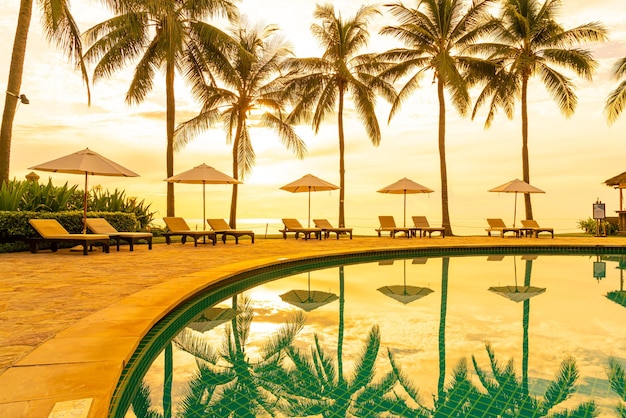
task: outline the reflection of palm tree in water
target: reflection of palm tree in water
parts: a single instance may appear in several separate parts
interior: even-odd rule
[[[336,363],[332,361],[334,354],[324,351],[316,334],[314,338],[314,345],[308,353],[294,347],[290,348],[289,355],[296,366],[292,374],[291,393],[300,397],[300,402],[291,404],[291,409],[283,411],[289,416],[309,416],[313,415],[325,417],[376,416],[381,413],[390,411],[397,416],[405,416],[403,412],[408,411],[403,400],[384,396],[393,393],[393,389],[398,379],[396,375],[397,368],[391,353],[388,354],[393,370],[374,383],[375,367],[380,347],[380,331],[378,325],[374,325],[369,331],[362,349],[354,360],[353,370],[346,375],[343,364],[345,289],[344,266],[339,266],[339,312]]]
[[[185,329],[174,341],[177,347],[193,355],[196,359],[198,370],[189,383],[187,392],[178,406],[178,416],[224,417],[257,417],[259,412],[273,416],[282,402],[288,402],[288,393],[280,388],[287,383],[287,372],[283,364],[286,349],[304,325],[304,315],[299,312],[261,344],[255,356],[250,355],[247,350],[253,316],[252,304],[248,299],[241,297],[238,301],[236,295],[233,299],[233,309],[241,308],[241,313],[232,320],[232,324],[226,326],[222,347],[217,349],[198,333]],[[145,394],[140,394],[132,406],[150,413],[150,408],[144,408]],[[138,415],[152,418],[160,415]]]

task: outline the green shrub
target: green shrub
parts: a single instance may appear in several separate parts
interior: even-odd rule
[[[585,220],[580,220],[578,223],[578,228],[591,235],[596,235],[597,223],[595,219],[589,218]],[[600,224],[603,228],[607,236],[608,235],[617,235],[618,230],[618,226],[614,223],[602,220]]]

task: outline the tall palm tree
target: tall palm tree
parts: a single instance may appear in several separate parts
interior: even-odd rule
[[[115,16],[88,29],[84,34],[85,38],[91,45],[85,54],[85,59],[89,62],[97,61],[93,77],[94,82],[104,77],[108,77],[130,63],[137,63],[129,89],[126,94],[126,102],[130,105],[141,103],[153,87],[153,81],[158,70],[163,70],[165,74],[166,100],[166,165],[167,177],[173,176],[174,164],[175,97],[174,84],[176,69],[180,67],[185,53],[194,39],[201,37],[218,42],[227,38],[218,27],[199,21],[209,16],[226,16],[230,19],[234,19],[238,13],[232,0],[200,0],[196,1],[174,0],[169,1],[151,0],[119,0],[113,2]],[[174,216],[174,184],[167,182],[167,216]]]
[[[388,5],[391,14],[398,20],[398,26],[385,26],[380,34],[393,36],[407,46],[382,53],[383,60],[392,60],[398,63],[383,73],[385,79],[396,80],[408,75],[408,79],[401,89],[389,115],[390,120],[400,107],[419,87],[418,82],[425,73],[433,72],[433,83],[437,82],[437,94],[439,106],[438,147],[439,152],[442,202],[442,222],[446,235],[453,235],[449,213],[448,182],[445,143],[446,133],[446,90],[454,106],[461,115],[465,115],[471,107],[471,103],[468,89],[479,80],[481,74],[488,74],[493,67],[475,55],[483,50],[479,40],[495,28],[496,22],[487,12],[487,8],[493,4],[496,0],[474,0],[468,8],[464,0],[420,0],[414,9],[399,3]]]
[[[344,118],[345,100],[349,96],[354,103],[356,113],[366,129],[367,134],[372,143],[376,146],[380,143],[381,133],[375,110],[376,92],[391,101],[396,94],[392,87],[373,76],[378,63],[374,54],[357,55],[369,40],[368,25],[372,19],[381,13],[373,6],[362,6],[352,18],[344,20],[340,13],[335,13],[333,4],[316,5],[313,17],[320,22],[312,24],[311,31],[324,51],[321,58],[298,58],[287,61],[287,68],[292,72],[284,89],[286,96],[294,103],[290,121],[297,123],[310,120],[315,133],[318,133],[320,126],[326,117],[336,112],[339,147],[339,168],[340,182],[338,226],[345,227],[344,199],[345,195],[345,165],[344,161],[345,147]]]
[[[0,132],[0,185],[9,181],[10,156],[13,124],[19,98],[21,87],[28,35],[31,21],[33,5],[36,0],[21,0],[10,65]],[[43,27],[47,37],[63,50],[71,60],[75,62],[81,72],[87,88],[88,103],[90,100],[89,80],[86,67],[82,58],[82,44],[80,36],[80,31],[70,11],[68,0],[38,0],[42,14]]]
[[[491,59],[500,64],[499,68],[494,77],[487,83],[477,99],[472,116],[475,117],[478,108],[487,103],[489,108],[485,126],[490,127],[497,108],[502,108],[507,116],[512,119],[516,101],[521,100],[522,144],[522,158],[523,180],[530,184],[529,150],[528,145],[528,89],[530,78],[537,75],[557,104],[561,112],[567,117],[573,114],[577,104],[577,98],[571,78],[556,70],[559,67],[573,71],[576,75],[590,80],[597,64],[589,50],[582,49],[577,45],[587,41],[602,41],[606,39],[606,31],[600,23],[594,22],[581,25],[572,29],[565,29],[556,20],[557,11],[560,6],[560,0],[547,0],[541,5],[538,0],[502,0],[502,25],[496,33],[496,42],[490,45],[493,49]],[[533,215],[530,194],[524,194],[526,219],[533,219]]]
[[[623,110],[626,105],[626,80],[623,80],[616,89],[612,91],[606,101],[605,110],[609,124],[614,123]],[[626,76],[626,56],[616,62],[613,68],[613,74],[617,80]]]
[[[234,178],[243,180],[251,171],[255,161],[255,155],[251,140],[250,129],[251,119],[259,116],[256,112],[263,112],[260,116],[259,125],[274,130],[283,144],[302,159],[306,151],[306,145],[285,120],[287,115],[281,95],[280,68],[285,58],[292,52],[274,24],[263,27],[249,27],[243,22],[231,33],[236,45],[224,45],[217,49],[214,44],[199,41],[190,52],[186,62],[187,78],[193,86],[194,95],[204,104],[200,113],[194,118],[179,125],[175,133],[175,148],[181,148],[201,132],[218,123],[225,127],[227,143],[232,143],[232,174]],[[230,214],[230,226],[236,228],[238,185],[233,184]]]

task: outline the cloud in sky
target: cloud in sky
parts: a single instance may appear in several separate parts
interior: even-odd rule
[[[81,78],[60,52],[46,42],[42,32],[37,7],[31,25],[22,89],[32,103],[18,107],[14,127],[10,176],[22,179],[32,165],[88,147],[142,174],[136,179],[95,178],[90,184],[126,189],[128,194],[152,202],[158,219],[165,215],[165,104],[162,80],[156,79],[154,90],[140,106],[127,106],[124,102],[132,67],[94,86],[92,107],[86,106],[86,93]],[[626,54],[626,25],[621,11],[621,0],[584,1],[572,0],[563,3],[560,20],[566,28],[590,21],[602,21],[610,31],[610,42],[590,46],[601,64],[592,82],[575,79],[579,101],[576,113],[567,120],[537,80],[532,80],[530,94],[530,152],[531,182],[548,193],[532,198],[535,218],[562,231],[577,231],[576,222],[591,216],[591,204],[597,198],[606,202],[608,215],[619,209],[618,192],[603,185],[603,180],[625,171],[624,117],[609,128],[602,111],[607,94],[619,83],[609,75],[615,61]],[[372,146],[349,101],[346,116],[346,221],[363,233],[373,233],[380,213],[402,217],[402,201],[376,193],[378,189],[405,176],[436,190],[430,196],[407,197],[408,214],[425,214],[433,225],[441,221],[439,157],[437,147],[437,105],[435,88],[426,76],[419,91],[387,125],[388,104],[381,104],[378,114],[383,136],[380,146]],[[484,110],[473,121],[459,117],[448,103],[446,138],[451,221],[456,234],[483,234],[487,217],[501,217],[512,223],[513,196],[486,192],[490,188],[521,176],[521,130],[518,105],[512,122],[500,113],[489,130],[484,130]],[[306,201],[278,188],[309,172],[337,184],[339,180],[336,123],[332,117],[316,136],[306,125],[298,128],[310,151],[303,161],[282,148],[271,130],[253,129],[253,142],[258,162],[240,190],[238,218],[277,219],[284,217],[306,218]],[[241,2],[241,10],[250,20],[279,24],[299,57],[320,54],[310,30],[315,1],[270,0]],[[232,154],[221,128],[204,134],[175,155],[175,174],[203,162],[229,174]],[[7,35],[0,47],[0,82],[6,81],[19,3],[7,1],[0,6],[0,30]],[[176,185],[176,211],[179,216],[198,218],[198,197],[192,188]],[[71,7],[83,30],[108,15],[93,2],[75,1]],[[183,81],[176,81],[177,122],[184,121],[199,110]],[[228,217],[230,188],[214,188],[206,195],[213,202],[209,210],[212,217]],[[311,208],[336,223],[338,192],[321,193]],[[390,20],[386,15],[372,25],[371,50],[380,50],[397,44],[376,34],[377,29]],[[346,0],[334,3],[344,16],[352,15],[360,4]],[[76,183],[75,177],[52,174],[53,181]],[[524,211],[519,201],[518,214]]]

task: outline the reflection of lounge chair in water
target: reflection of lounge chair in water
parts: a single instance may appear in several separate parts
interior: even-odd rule
[[[515,227],[507,227],[503,220],[499,218],[490,218],[486,220],[488,221],[489,227],[486,231],[488,232],[488,236],[491,236],[491,232],[499,232],[501,237],[504,238],[504,234],[507,232],[513,232],[517,238],[520,236],[520,229]]]
[[[538,239],[538,234],[541,232],[547,232],[551,234],[553,239],[554,237],[554,230],[553,228],[545,227],[540,227],[537,222],[538,221],[532,220],[521,220],[522,224],[525,229],[530,229],[531,233],[535,235]]]

